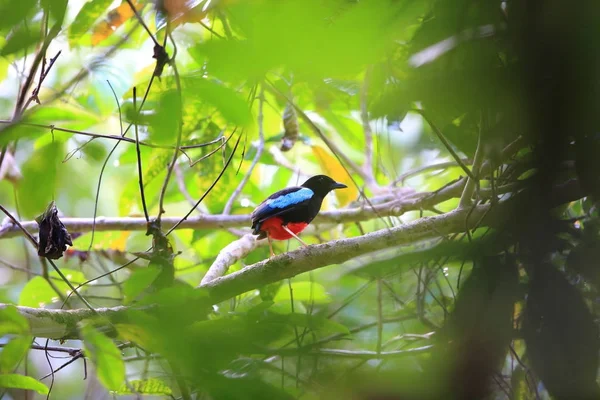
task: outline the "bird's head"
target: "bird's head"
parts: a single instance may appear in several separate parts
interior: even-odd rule
[[[323,197],[333,190],[338,189],[347,188],[346,184],[339,183],[335,181],[331,178],[325,175],[317,175],[310,178],[305,182],[301,186],[311,189],[314,193]]]

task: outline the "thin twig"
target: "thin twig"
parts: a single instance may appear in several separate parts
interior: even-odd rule
[[[33,91],[31,96],[27,103],[25,104],[24,108],[25,110],[33,99],[37,104],[41,104],[38,96],[41,89],[41,86],[54,64],[60,55],[63,50],[59,50],[57,54],[52,58],[50,60],[48,67],[43,66],[38,83],[37,87]]]
[[[473,203],[471,199],[474,191],[479,185],[479,171],[481,167],[483,160],[484,153],[483,149],[482,130],[483,118],[480,122],[478,137],[478,141],[473,161],[472,172],[475,179],[469,177],[465,186],[458,205],[459,208],[466,208],[472,206]]]
[[[153,42],[154,42],[155,46],[161,46],[156,39],[153,34],[143,20],[137,9],[131,0],[126,0],[139,22],[143,27],[146,31]]]
[[[462,162],[462,158],[455,152],[452,146],[445,137],[441,131],[427,115],[423,110],[419,109],[414,109],[413,111],[417,112],[425,119],[439,139],[458,164],[469,178],[475,181],[476,179],[466,165]]]
[[[264,150],[264,146],[265,142],[264,137],[264,126],[263,122],[264,118],[263,114],[264,98],[264,88],[261,84],[261,88],[259,96],[259,106],[257,120],[259,136],[259,142],[257,147],[257,151],[249,168],[242,180],[238,185],[228,200],[223,210],[223,214],[226,215],[230,213],[234,202],[241,192],[247,183],[254,169],[261,157]]]
[[[370,124],[368,109],[368,96],[369,86],[372,69],[372,67],[368,67],[365,73],[365,75],[361,89],[360,96],[360,113],[365,140],[365,159],[363,169],[365,173],[367,186],[376,186],[376,181],[374,175],[374,148],[373,133]]]
[[[137,107],[137,89],[134,85],[133,90],[133,94],[134,120],[134,127],[136,146],[137,165],[138,173],[138,180],[141,198],[144,214],[146,221],[149,222],[149,216],[146,203],[143,179],[142,164],[139,140],[138,126],[137,122],[139,114]]]
[[[168,235],[174,230],[178,228],[182,223],[186,221],[191,214],[199,205],[210,192],[219,181],[228,167],[234,156],[238,147],[242,135],[240,134],[231,153],[224,166],[215,180],[202,196],[183,218],[181,218],[171,229],[167,230],[169,231],[165,234]]]
[[[167,173],[159,196],[158,213],[156,220],[160,228],[162,214],[165,213],[164,206],[164,199],[166,192],[173,170],[178,158],[183,134],[183,100],[181,83],[179,74],[176,63],[177,46],[171,35],[168,31],[165,38],[169,37],[174,47],[174,54],[170,61],[171,66],[173,69],[176,85],[177,92],[179,97],[179,106],[177,118],[178,128],[176,143],[176,147],[171,161],[167,169]]]

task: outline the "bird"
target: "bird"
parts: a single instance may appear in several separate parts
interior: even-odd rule
[[[319,212],[324,198],[328,193],[336,189],[348,188],[345,184],[340,183],[325,175],[317,175],[310,178],[301,185],[291,187],[275,192],[257,206],[251,214],[252,224],[252,234],[258,235],[258,239],[268,238],[271,257],[275,255],[273,249],[271,240],[287,240],[293,237],[303,245],[308,245],[297,235],[306,228]]]

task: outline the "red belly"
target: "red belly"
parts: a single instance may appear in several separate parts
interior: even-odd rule
[[[278,240],[287,240],[293,237],[287,231],[283,229],[282,224],[282,219],[278,217],[273,217],[264,221],[261,225],[260,230],[267,232],[270,238]],[[287,224],[287,228],[291,231],[296,235],[305,229],[308,224],[303,222],[291,222]]]

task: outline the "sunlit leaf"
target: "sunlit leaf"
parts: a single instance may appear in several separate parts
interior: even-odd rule
[[[59,295],[52,287],[47,280],[40,276],[36,276],[27,282],[20,294],[19,301],[19,305],[31,307],[43,307],[54,302],[60,301]],[[60,269],[72,285],[76,286],[86,281],[85,277],[81,271],[62,268]],[[52,271],[48,275],[53,279],[54,287],[65,297],[72,292],[69,287],[60,277],[56,271]]]
[[[68,35],[69,41],[72,45],[74,43],[89,30],[97,19],[106,12],[107,8],[112,4],[113,0],[93,0],[86,2],[79,12],[70,26]]]
[[[156,113],[152,118],[150,131],[153,142],[161,144],[173,144],[179,132],[181,121],[181,96],[176,90],[169,90],[162,94],[158,105]]]
[[[42,395],[47,395],[49,391],[48,387],[36,379],[31,377],[17,374],[0,374],[0,387],[5,388],[16,389],[33,390]]]
[[[17,189],[19,199],[23,214],[32,217],[41,214],[45,209],[47,204],[54,198],[55,194],[57,171],[59,165],[62,158],[61,147],[58,143],[52,143],[35,151],[24,164],[22,170],[23,178]]]
[[[0,56],[5,57],[12,54],[21,52],[29,48],[40,40],[39,25],[30,26],[25,24],[23,24],[15,31],[10,34],[6,39],[6,41],[0,51]]]
[[[120,389],[125,379],[125,367],[120,350],[116,346],[113,341],[90,325],[86,325],[80,330],[85,348],[96,368],[96,373],[100,381],[107,389],[116,391]]]
[[[290,294],[290,288],[286,285],[282,285],[279,289],[274,299],[275,302],[281,302],[290,301],[292,295],[294,300],[298,301],[313,302],[316,304],[322,304],[330,302],[331,298],[323,285],[315,282],[310,282],[302,281],[300,282],[292,282],[292,289],[293,294]]]
[[[182,79],[185,94],[192,98],[197,98],[215,107],[225,119],[239,126],[247,126],[252,120],[252,116],[247,102],[234,91],[224,85],[208,79],[189,77]]]
[[[130,341],[135,343],[143,348],[151,348],[153,345],[153,338],[152,333],[142,327],[143,326],[132,324],[115,324],[115,328],[116,328],[119,334],[119,338],[125,341]]]

